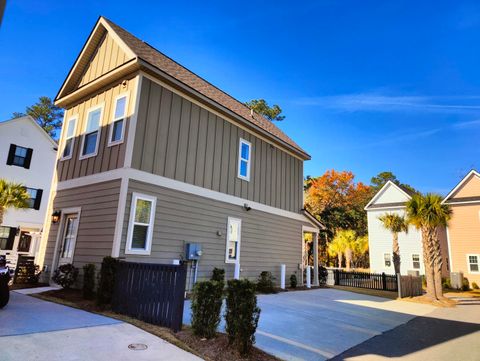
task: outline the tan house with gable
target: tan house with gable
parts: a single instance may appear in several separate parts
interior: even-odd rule
[[[445,198],[443,202],[450,205],[453,212],[452,217],[448,224],[447,231],[447,237],[449,254],[450,270],[453,272],[462,272],[464,276],[468,279],[470,283],[475,282],[480,286],[480,173],[472,169]]]
[[[173,263],[189,258],[185,251],[187,244],[194,244],[198,258],[198,278],[208,277],[213,267],[224,267],[229,278],[238,270],[242,277],[257,278],[261,271],[270,271],[279,279],[280,265],[285,263],[288,277],[303,267],[303,232],[316,233],[314,251],[318,251],[317,238],[322,225],[303,211],[303,162],[310,159],[309,155],[270,121],[251,111],[243,104],[105,18],[100,17],[56,97],[56,104],[66,109],[60,144],[50,211],[62,214],[59,223],[45,223],[44,264],[50,273],[61,263],[71,263],[80,268],[87,263],[99,264],[104,256],[111,256],[130,261],[164,263]]]

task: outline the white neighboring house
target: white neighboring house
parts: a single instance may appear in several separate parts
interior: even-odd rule
[[[392,250],[393,240],[391,232],[383,227],[382,223],[378,218],[386,213],[394,213],[405,216],[405,203],[411,199],[412,192],[390,181],[388,181],[375,195],[370,201],[365,208],[367,212],[370,266],[372,272],[378,273],[395,274],[394,270]],[[400,270],[402,275],[419,273],[424,275],[424,265],[423,260],[421,232],[414,227],[410,226],[407,235],[403,232],[399,234],[399,239],[401,266]]]
[[[57,144],[30,116],[26,116],[6,121],[0,122],[0,178],[25,185],[31,197],[29,201],[31,209],[7,209],[4,215],[3,222],[0,226],[0,255],[6,255],[8,263],[14,268],[19,254],[37,257],[41,240],[41,234],[48,204],[48,200],[56,158]]]

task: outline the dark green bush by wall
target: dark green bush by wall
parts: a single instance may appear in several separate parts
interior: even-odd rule
[[[78,269],[71,264],[63,264],[56,269],[52,278],[53,281],[58,284],[62,287],[66,289],[70,288],[75,282],[78,276]]]
[[[115,284],[115,277],[117,268],[118,260],[112,257],[108,256],[103,259],[99,276],[97,294],[97,303],[102,306],[112,303],[111,302]]]
[[[225,270],[220,268],[217,268],[215,267],[212,272],[211,280],[213,281],[224,282],[225,280]]]
[[[195,284],[193,290],[191,302],[192,318],[192,327],[194,334],[200,337],[210,339],[216,336],[217,328],[220,322],[223,297],[224,282],[215,281],[203,281]]]
[[[295,274],[292,274],[290,277],[290,287],[292,288],[296,288],[297,286],[297,278]]]
[[[271,273],[271,272],[266,271],[262,271],[259,276],[256,287],[257,291],[261,293],[265,293],[267,294],[272,293],[276,293],[274,286],[274,279],[275,279]]]
[[[96,268],[94,264],[87,264],[83,266],[83,297],[86,299],[91,299],[93,298],[95,294],[94,289],[95,291],[95,274]]]

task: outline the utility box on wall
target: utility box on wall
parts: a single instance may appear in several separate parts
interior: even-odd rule
[[[197,243],[187,243],[186,246],[186,254],[185,256],[186,260],[199,260],[202,254],[202,249],[201,244]]]

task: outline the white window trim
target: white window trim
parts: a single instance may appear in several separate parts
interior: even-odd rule
[[[239,143],[239,148],[237,170],[237,177],[243,180],[250,181],[250,171],[252,148],[252,144],[248,141],[242,138],[240,138]],[[242,175],[241,174],[241,164],[242,160],[241,156],[242,144],[244,144],[248,145],[249,149],[247,164],[247,175],[246,177]]]
[[[411,256],[411,261],[412,269],[415,270],[420,270],[422,265],[421,261],[421,257],[419,253],[412,253]],[[414,255],[418,256],[419,260],[419,268],[415,268],[414,266],[414,262],[413,257]]]
[[[115,98],[112,105],[112,120],[109,126],[108,138],[108,142],[107,147],[109,147],[120,144],[124,142],[124,138],[126,123],[127,116],[128,112],[129,98],[129,91],[122,93],[115,97]],[[120,139],[116,141],[111,142],[113,132],[114,124],[117,120],[121,120],[119,119],[123,119],[122,133]],[[127,98],[126,99],[125,104],[125,112],[123,116],[124,117],[115,118],[115,113],[117,101],[119,99],[123,97]]]
[[[128,229],[126,246],[125,250],[125,254],[144,255],[150,255],[153,235],[153,231],[156,209],[156,197],[134,192],[133,191],[132,196]],[[136,206],[136,201],[139,199],[146,200],[152,202],[152,205],[148,228],[148,230],[146,242],[145,249],[132,249],[132,243],[133,233],[134,221]]]
[[[392,267],[393,263],[392,254],[388,252],[384,252],[386,253],[383,253],[383,267]],[[385,263],[385,255],[389,255],[390,261],[390,266],[387,266]]]
[[[238,263],[240,263],[240,252],[241,246],[242,224],[242,220],[238,218],[230,217],[228,217],[227,220],[226,242],[225,244],[226,248],[225,255],[225,263],[233,264]],[[239,238],[237,244],[237,258],[234,260],[229,259],[228,254],[228,250],[229,236],[230,234],[229,229],[231,220],[239,223]]]
[[[480,274],[480,254],[466,254],[467,268],[469,274]],[[479,268],[479,271],[471,271],[470,266],[469,256],[476,256],[477,258],[477,264]]]
[[[66,124],[65,138],[63,140],[63,145],[61,149],[61,156],[60,160],[62,161],[66,160],[71,159],[73,155],[76,133],[78,122],[78,114],[75,114],[67,119]],[[72,138],[71,154],[65,157],[63,156],[66,143],[68,139]],[[71,121],[75,121],[75,123],[72,137],[68,137],[68,127]]]
[[[104,107],[104,103],[101,104],[93,107],[92,107],[87,110],[84,124],[84,130],[82,136],[82,142],[79,154],[79,160],[81,160],[96,156],[98,153],[99,144],[101,135],[102,122],[103,116]],[[100,116],[98,128],[98,134],[96,142],[95,150],[96,151],[92,153],[87,155],[83,155],[83,151],[86,133],[86,129],[88,124],[88,120],[89,114],[98,109],[100,109]]]

